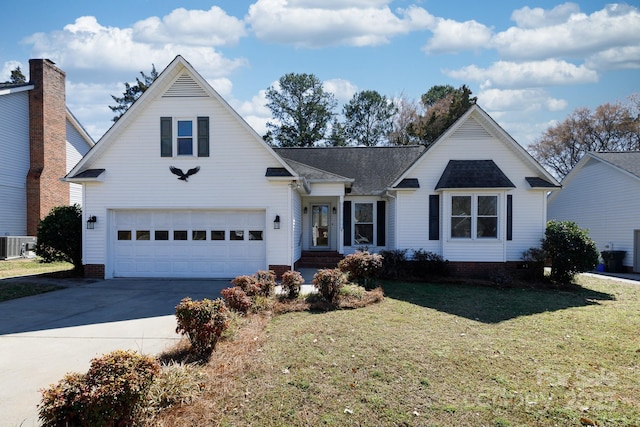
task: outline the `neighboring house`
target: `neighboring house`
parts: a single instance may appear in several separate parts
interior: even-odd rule
[[[425,249],[449,259],[459,272],[486,272],[507,266],[515,268],[524,250],[540,244],[546,225],[546,194],[560,185],[537,162],[478,106],[473,107],[430,147],[367,147],[272,149],[182,57],[178,56],[67,176],[66,181],[84,184],[84,220],[95,219],[84,231],[83,256],[86,274],[98,277],[211,277],[228,278],[270,268],[279,274],[302,264],[313,253],[344,255],[365,247],[373,251],[396,249]]]
[[[25,84],[0,84],[0,236],[36,236],[38,224],[54,207],[82,202],[82,189],[80,185],[63,182],[62,179],[93,145],[93,141],[67,108],[65,102],[65,73],[47,59],[31,59],[30,64],[30,81]]]
[[[550,196],[548,202],[548,215],[550,219],[575,221],[581,228],[588,228],[590,237],[596,242],[599,251],[626,251],[622,264],[628,271],[640,272],[640,152],[588,152],[562,181],[563,190]]]

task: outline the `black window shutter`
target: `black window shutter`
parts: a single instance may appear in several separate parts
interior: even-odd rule
[[[433,195],[429,195],[429,240],[440,240],[439,230],[440,232],[440,195],[437,194]]]
[[[209,157],[209,117],[197,117],[198,137],[198,157]]]
[[[377,201],[377,246],[386,246],[386,201]]]
[[[506,233],[507,234],[506,239],[510,241],[513,240],[513,206],[512,195],[507,195],[507,215],[506,224],[507,228]]]
[[[172,157],[172,117],[161,117],[160,129],[161,135],[161,157]]]
[[[351,201],[343,201],[343,217],[344,239],[343,237],[344,246],[351,246],[351,240],[352,236],[351,227]]]

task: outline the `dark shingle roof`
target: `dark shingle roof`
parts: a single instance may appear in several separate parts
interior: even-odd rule
[[[515,186],[506,176],[492,160],[450,160],[435,188],[436,189],[469,188],[515,188]]]
[[[640,178],[640,151],[627,151],[625,152],[595,152],[589,153],[594,156],[630,173]]]
[[[415,189],[420,188],[419,181],[417,178],[404,178],[401,182],[397,184],[394,188],[411,189]]]
[[[526,180],[532,188],[559,188],[559,186],[539,177],[525,177]]]
[[[265,174],[266,177],[289,177],[293,176],[291,174],[286,168],[268,167]]]
[[[367,195],[380,194],[390,187],[393,183],[426,149],[424,146],[396,146],[394,147],[329,147],[307,148],[276,148],[275,152],[283,158],[298,173],[304,176],[298,165],[287,161],[291,160],[336,175],[353,180],[351,195]]]
[[[106,169],[88,169],[79,173],[72,177],[73,179],[80,178],[96,178],[102,174],[105,170]]]

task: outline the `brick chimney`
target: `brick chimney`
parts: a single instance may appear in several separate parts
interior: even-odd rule
[[[34,89],[29,91],[30,139],[30,167],[27,177],[27,234],[31,236],[37,235],[37,228],[40,220],[44,218],[54,206],[69,205],[69,185],[59,180],[66,175],[66,124],[65,73],[55,66],[53,62],[47,59],[30,59],[30,83],[34,85]]]

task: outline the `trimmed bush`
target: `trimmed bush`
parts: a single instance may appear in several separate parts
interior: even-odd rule
[[[73,264],[76,272],[80,274],[83,270],[82,257],[82,211],[80,206],[76,204],[72,206],[64,206],[54,207],[50,212],[38,225],[37,238],[37,242],[35,250],[36,254],[42,258],[43,262],[47,263],[61,261],[69,262]]]
[[[438,254],[428,251],[422,249],[414,250],[412,257],[414,264],[414,274],[419,277],[430,276],[428,275],[444,276],[448,275],[448,262],[443,257]]]
[[[569,221],[557,221],[553,220],[548,222],[543,243],[543,249],[549,257],[551,261],[551,279],[556,282],[564,284],[570,284],[576,274],[594,269],[598,263],[599,255],[595,242],[588,235],[588,231],[580,228],[575,222]]]
[[[260,286],[255,276],[244,275],[238,276],[234,278],[231,282],[234,286],[240,287],[247,295],[251,297],[260,293],[261,291]]]
[[[396,249],[394,250],[390,250],[380,251],[380,254],[383,258],[382,268],[380,273],[382,277],[391,278],[399,278],[406,277],[407,263],[407,249]]]
[[[289,299],[293,299],[297,298],[300,292],[301,286],[304,282],[304,279],[300,272],[294,271],[286,271],[282,276],[282,280],[281,285],[283,290],[286,294]]]
[[[194,301],[188,297],[183,299],[176,307],[176,316],[178,325],[175,332],[181,333],[189,339],[192,349],[195,355],[205,360],[208,360],[216,345],[219,338],[228,327],[230,322],[229,311],[224,301],[219,298],[215,300],[204,299],[199,301]]]
[[[276,283],[276,275],[274,271],[270,270],[262,270],[257,272],[256,272],[254,276],[256,280],[257,285],[259,289],[258,293],[266,297],[273,295]]]
[[[141,355],[133,351],[118,350],[92,360],[88,371],[85,375],[74,373],[68,374],[56,385],[42,391],[42,399],[39,408],[39,417],[44,427],[55,426],[94,426],[103,427],[133,425],[137,423],[145,405],[148,391],[154,379],[160,372],[160,366],[156,359],[150,356]]]
[[[317,271],[313,278],[313,285],[318,291],[319,295],[327,301],[333,304],[337,303],[339,295],[340,289],[346,282],[345,274],[339,269],[324,269]]]
[[[221,294],[229,308],[230,308],[241,313],[247,313],[251,307],[253,303],[251,298],[238,286],[233,286],[235,287],[226,288],[221,291]]]
[[[348,274],[348,279],[363,285],[367,288],[370,288],[374,279],[378,277],[383,265],[383,257],[378,254],[371,254],[365,251],[366,252],[356,252],[345,257],[338,264],[338,269]]]

